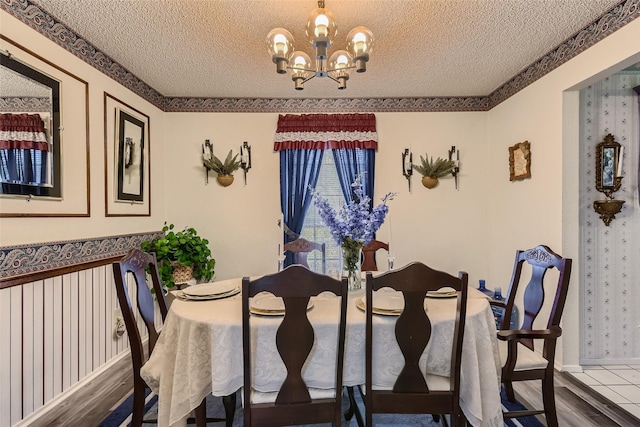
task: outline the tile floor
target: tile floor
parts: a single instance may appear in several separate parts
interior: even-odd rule
[[[609,365],[605,366],[583,366],[583,373],[571,373],[580,381],[589,386],[595,391],[612,401],[628,412],[639,418],[640,418],[640,365]]]

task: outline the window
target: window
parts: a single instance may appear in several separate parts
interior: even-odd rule
[[[330,275],[335,275],[335,272],[341,271],[341,261],[342,257],[341,250],[330,234],[329,228],[325,225],[314,204],[311,204],[305,216],[301,233],[301,237],[314,242],[326,244],[326,272]],[[316,190],[329,200],[333,208],[337,210],[345,201],[340,185],[333,157],[330,152],[332,150],[326,150],[320,169]],[[314,251],[309,254],[307,259],[309,266],[313,271],[322,272],[322,254],[318,251]]]
[[[329,276],[342,271],[342,251],[331,235],[329,228],[325,225],[314,204],[311,204],[305,216],[301,233],[302,238],[319,243],[326,243],[326,271]],[[324,154],[319,173],[316,190],[325,197],[336,211],[345,203],[345,199],[338,176],[333,149],[327,149]],[[322,272],[322,254],[318,251],[314,251],[309,254],[307,260],[311,269],[317,272]],[[360,170],[364,169],[365,159],[365,150],[356,149],[356,158]]]
[[[312,202],[312,193],[310,188],[315,188],[326,197],[335,198],[337,209],[345,198],[349,200],[352,196],[350,185],[358,175],[366,171],[364,179],[364,192],[371,197],[373,193],[373,179],[375,171],[375,150],[377,150],[377,136],[375,116],[371,114],[311,114],[307,115],[279,115],[278,125],[274,139],[274,151],[280,152],[280,165],[281,207],[287,231],[283,237],[285,242],[289,242],[301,236],[309,240],[325,244],[327,267],[326,272],[330,273],[340,268],[341,250],[333,241],[328,230],[319,217]],[[322,271],[322,260],[312,251],[306,258],[313,263],[312,269]],[[284,267],[294,262],[293,255],[287,252]]]

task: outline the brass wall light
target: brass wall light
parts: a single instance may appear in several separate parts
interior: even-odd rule
[[[595,212],[599,214],[606,226],[609,226],[616,214],[620,212],[625,201],[614,199],[613,193],[619,190],[623,176],[622,175],[623,147],[617,142],[612,134],[608,134],[601,143],[596,146],[596,190],[605,194],[607,199],[594,201],[593,205]]]

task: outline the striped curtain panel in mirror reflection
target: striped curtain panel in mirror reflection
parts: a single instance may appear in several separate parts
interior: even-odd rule
[[[363,180],[366,194],[373,200],[373,189],[375,162],[375,153],[378,143],[375,114],[304,114],[302,115],[280,115],[274,141],[274,151],[280,152],[281,207],[286,227],[290,232],[285,234],[285,243],[295,240],[301,232],[305,216],[312,200],[310,188],[315,188],[317,181],[324,150],[331,149],[334,156],[341,185],[346,200],[352,200],[351,184],[359,174],[365,173]],[[292,254],[288,253],[284,265],[288,267],[293,261]]]
[[[39,114],[16,114],[6,113],[0,115],[0,181],[9,183],[28,184],[46,184],[47,166],[46,162],[48,146],[44,122]]]

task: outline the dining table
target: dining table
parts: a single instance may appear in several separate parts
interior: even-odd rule
[[[189,414],[209,393],[220,397],[231,395],[243,386],[243,361],[241,297],[239,293],[242,278],[216,282],[226,289],[236,289],[225,297],[210,299],[174,299],[153,352],[141,370],[141,376],[158,396],[158,426],[183,426]],[[500,393],[500,376],[501,368],[494,317],[486,295],[471,288],[468,293],[467,309],[461,365],[461,382],[460,403],[462,411],[471,425],[485,427],[503,427]],[[332,388],[335,375],[335,346],[339,298],[332,294],[322,294],[311,299],[308,316],[316,335],[316,342],[305,366],[303,377],[309,387]],[[427,297],[424,302],[432,324],[432,337],[420,360],[421,368],[429,374],[449,376],[456,298]],[[343,379],[344,386],[357,386],[365,383],[365,336],[364,289],[349,292],[345,344]],[[372,381],[376,387],[392,387],[405,361],[394,337],[395,315],[382,312],[374,317],[374,372]],[[265,392],[278,391],[286,375],[286,369],[274,346],[263,346],[253,357],[254,389]],[[275,342],[275,334],[283,316],[260,313],[252,323],[252,337],[259,342]],[[173,291],[184,297],[182,291]]]

